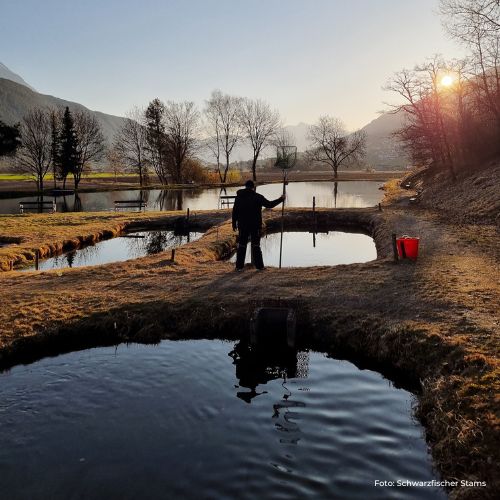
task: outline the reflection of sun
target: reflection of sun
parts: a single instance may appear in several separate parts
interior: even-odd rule
[[[447,87],[452,85],[453,81],[453,77],[450,75],[446,75],[442,77],[441,82],[442,85]]]

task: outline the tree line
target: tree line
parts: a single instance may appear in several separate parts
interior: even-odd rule
[[[404,125],[396,134],[411,155],[416,164],[429,167],[433,170],[447,170],[454,180],[457,171],[496,156],[500,153],[500,2],[496,0],[441,0],[440,7],[444,27],[449,35],[467,49],[468,54],[464,59],[448,61],[439,56],[435,56],[410,70],[404,69],[396,73],[385,88],[403,97],[404,104],[393,106],[394,110],[403,112],[405,117]]]
[[[65,189],[68,176],[73,176],[75,190],[77,190],[83,173],[90,168],[90,163],[102,159],[105,149],[105,141],[99,124],[95,116],[85,110],[79,110],[71,112],[68,107],[64,109],[34,108],[28,111],[17,126],[10,126],[0,123],[0,155],[8,155],[15,156],[14,171],[31,175],[35,180],[39,191],[44,190],[44,180],[48,172],[52,173],[55,188],[57,179],[62,181]]]
[[[223,184],[227,182],[232,156],[238,144],[245,143],[251,148],[251,168],[253,180],[257,180],[257,163],[266,148],[295,144],[295,138],[282,127],[279,113],[263,100],[233,96],[215,89],[200,112],[192,101],[163,103],[159,98],[154,99],[143,109],[135,107],[128,112],[110,147],[106,145],[102,131],[94,115],[88,112],[40,108],[31,109],[15,128],[0,124],[0,154],[15,154],[15,171],[33,176],[39,190],[43,190],[46,173],[52,173],[55,188],[57,180],[62,181],[65,189],[67,178],[72,175],[76,191],[84,172],[90,171],[91,165],[107,156],[110,166],[122,165],[139,176],[140,186],[147,185],[153,172],[162,185],[177,184],[203,179],[203,167],[198,157],[202,150],[212,158],[218,180]],[[310,147],[305,156],[308,161],[325,163],[331,167],[336,178],[339,167],[361,160],[364,153],[365,138],[361,132],[348,133],[340,120],[324,115],[309,130]]]

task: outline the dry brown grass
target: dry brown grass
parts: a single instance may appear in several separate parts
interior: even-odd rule
[[[203,238],[177,250],[175,263],[165,253],[122,263],[53,272],[0,273],[0,286],[9,293],[0,310],[0,361],[4,366],[23,359],[35,359],[47,353],[106,343],[135,340],[157,341],[161,338],[212,337],[237,337],[244,331],[254,306],[278,300],[298,307],[302,344],[358,360],[382,371],[394,371],[416,382],[422,381],[418,414],[425,424],[436,464],[444,477],[488,481],[488,488],[479,490],[459,488],[452,493],[455,498],[494,498],[498,487],[499,412],[498,397],[500,375],[498,317],[500,306],[496,228],[490,224],[472,225],[443,221],[439,214],[416,207],[387,206],[382,213],[372,209],[352,210],[322,210],[318,216],[324,226],[355,224],[374,235],[380,259],[369,263],[345,266],[285,269],[269,269],[264,273],[232,273],[232,264],[216,260],[235,246],[235,237],[228,222],[208,231]],[[3,218],[2,235],[12,237],[23,233],[23,246],[67,239],[128,223],[158,224],[164,214],[139,215],[139,220],[126,219],[132,215],[98,214],[60,214],[62,219],[33,216],[20,226],[17,217]],[[391,259],[390,233],[420,235],[421,245],[419,260],[395,265]],[[290,225],[308,225],[310,213],[289,209],[286,221]],[[217,213],[204,215],[214,224]]]

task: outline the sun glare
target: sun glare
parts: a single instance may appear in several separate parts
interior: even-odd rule
[[[452,85],[452,84],[454,80],[452,76],[450,75],[446,75],[442,77],[441,82],[442,85],[447,87]]]

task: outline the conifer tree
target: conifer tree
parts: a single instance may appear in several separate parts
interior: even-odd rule
[[[78,164],[77,141],[74,126],[73,118],[68,107],[66,108],[63,116],[59,146],[60,144],[57,164],[58,164],[59,177],[63,182],[63,189],[65,188],[67,176],[74,173]]]

